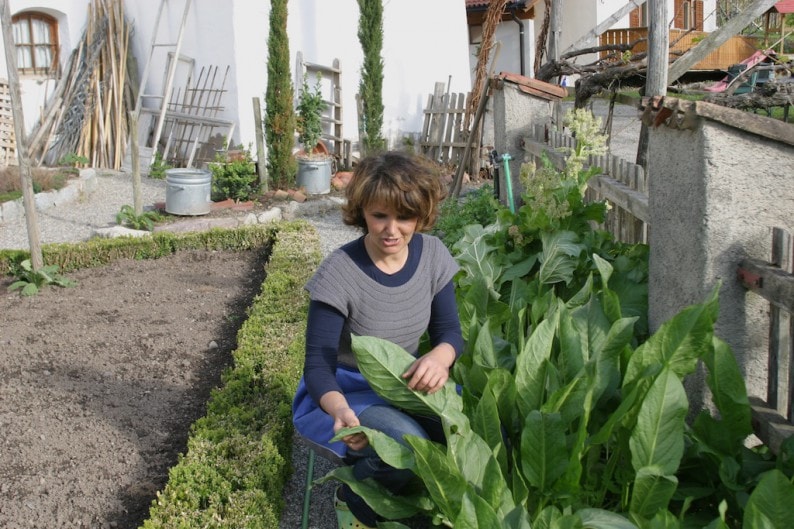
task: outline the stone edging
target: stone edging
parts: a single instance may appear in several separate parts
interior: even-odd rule
[[[75,202],[85,195],[94,192],[98,185],[95,168],[80,169],[79,177],[69,179],[63,188],[34,194],[34,200],[37,211],[43,211],[54,206]],[[25,217],[23,197],[16,200],[0,203],[0,224],[13,221]]]

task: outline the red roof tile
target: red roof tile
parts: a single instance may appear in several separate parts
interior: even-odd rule
[[[774,5],[772,9],[776,10],[777,12],[786,14],[790,13],[794,13],[794,0],[781,0]]]
[[[466,8],[478,9],[487,8],[490,4],[492,0],[465,0]],[[514,4],[518,4],[526,8],[532,7],[536,2],[538,0],[511,0],[507,5]]]

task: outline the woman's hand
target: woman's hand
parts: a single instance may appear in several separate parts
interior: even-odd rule
[[[449,370],[455,358],[455,353],[453,348],[449,344],[443,343],[437,346],[427,353],[416,360],[402,376],[404,379],[408,379],[408,387],[413,390],[423,392],[431,395],[441,389],[449,378]]]
[[[332,415],[334,418],[334,433],[338,432],[342,428],[359,426],[360,423],[354,411],[350,407],[345,407],[335,411]],[[368,440],[365,434],[361,433],[356,433],[342,438],[342,440],[350,449],[357,450],[361,450],[368,445]]]
[[[320,400],[320,405],[334,420],[333,431],[336,433],[343,428],[359,426],[360,422],[354,411],[349,406],[346,399],[342,393],[336,391],[332,391],[323,395]],[[351,434],[341,439],[350,449],[357,450],[361,450],[368,445],[368,440],[365,434],[361,433]]]

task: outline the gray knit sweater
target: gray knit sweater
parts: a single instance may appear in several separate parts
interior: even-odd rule
[[[373,336],[392,341],[412,353],[418,350],[420,338],[428,328],[432,298],[452,279],[459,267],[447,249],[437,237],[416,233],[413,237],[422,237],[422,250],[417,269],[411,278],[402,285],[394,287],[384,286],[362,271],[344,250],[336,250],[324,260],[306,286],[312,299],[325,303],[339,310],[346,317],[337,358],[339,364],[355,367],[356,363],[352,352],[350,339],[351,333],[360,336]]]

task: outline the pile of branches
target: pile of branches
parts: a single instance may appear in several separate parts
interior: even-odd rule
[[[128,111],[134,108],[134,87],[127,73],[127,66],[131,29],[124,16],[123,0],[94,0],[89,6],[87,24],[79,45],[73,52],[62,76],[42,115],[42,119],[29,136],[29,157],[34,165],[55,165],[67,155],[84,156],[92,167],[120,169],[128,134]]]
[[[789,107],[794,104],[794,83],[784,83],[773,81],[769,81],[749,92],[741,94],[725,93],[719,93],[707,96],[705,101],[727,107],[743,110],[750,110],[754,111],[760,109],[765,111],[770,115],[772,107]]]
[[[585,107],[590,98],[606,91],[613,91],[620,87],[631,86],[632,83],[642,87],[647,69],[647,53],[634,53],[630,51],[641,42],[648,39],[643,38],[630,43],[599,46],[573,51],[562,55],[559,60],[552,60],[542,65],[536,72],[536,79],[548,82],[554,78],[562,76],[578,75],[575,85],[575,108],[581,108]],[[606,52],[605,56],[590,64],[579,65],[572,60],[581,55]]]

